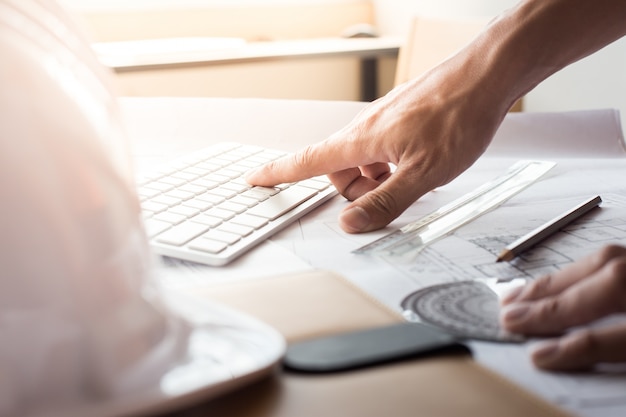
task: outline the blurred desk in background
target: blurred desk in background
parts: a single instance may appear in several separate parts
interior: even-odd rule
[[[125,76],[139,73],[153,77],[169,77],[168,83],[175,77],[185,77],[185,70],[195,70],[229,64],[263,63],[290,60],[357,57],[360,61],[360,100],[371,101],[378,96],[378,83],[377,64],[381,57],[396,57],[404,38],[385,36],[371,38],[343,38],[339,37],[259,42],[248,42],[240,38],[199,38],[195,37],[137,40],[95,43],[93,46],[102,63],[113,69],[122,80]]]

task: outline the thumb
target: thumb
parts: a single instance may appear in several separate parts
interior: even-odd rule
[[[354,201],[342,211],[339,217],[339,223],[343,230],[349,233],[357,233],[366,232],[383,228],[395,219],[428,190],[423,191],[415,186],[414,182],[400,173],[396,172],[376,188],[368,192]]]

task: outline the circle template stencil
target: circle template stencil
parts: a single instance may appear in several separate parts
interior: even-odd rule
[[[506,332],[499,326],[498,317],[500,308],[498,294],[485,282],[478,280],[471,280],[430,286],[419,290],[409,295],[402,301],[401,305],[409,319],[414,319],[416,315],[420,321],[437,326],[455,335],[466,338],[504,342],[523,342],[523,337]]]

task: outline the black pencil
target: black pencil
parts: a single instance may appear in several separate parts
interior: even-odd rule
[[[524,251],[535,245],[558,231],[568,224],[579,218],[601,203],[603,201],[599,195],[588,200],[523,236],[507,246],[502,251],[495,262],[510,261]]]

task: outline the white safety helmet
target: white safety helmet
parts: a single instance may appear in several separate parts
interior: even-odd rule
[[[156,291],[151,291],[150,257],[140,219],[140,207],[134,191],[127,143],[108,72],[97,61],[89,46],[60,7],[52,0],[0,0],[0,415],[25,415],[67,404],[129,392],[154,379],[180,354],[179,337],[185,326],[162,311]]]

